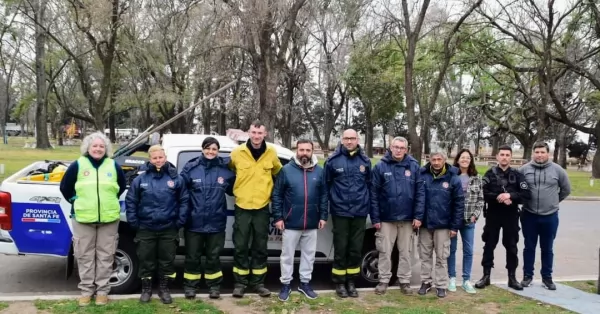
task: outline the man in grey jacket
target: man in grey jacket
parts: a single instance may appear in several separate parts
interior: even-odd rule
[[[526,287],[531,285],[534,273],[535,254],[538,238],[540,242],[542,267],[541,269],[542,283],[548,290],[556,290],[556,285],[552,282],[553,259],[553,244],[557,231],[559,223],[558,211],[560,202],[567,198],[571,191],[569,179],[565,170],[556,163],[549,161],[549,145],[543,142],[536,142],[533,149],[534,159],[518,170],[523,173],[531,191],[531,199],[524,204],[521,216],[521,224],[524,238],[523,265],[524,278],[521,286]]]

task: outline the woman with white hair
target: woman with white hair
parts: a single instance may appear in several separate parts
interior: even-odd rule
[[[96,305],[104,305],[108,303],[108,294],[110,290],[109,281],[112,272],[114,255],[118,241],[118,226],[120,218],[120,209],[119,198],[126,188],[126,180],[123,172],[113,159],[109,158],[111,152],[111,144],[104,134],[97,132],[85,137],[81,146],[81,156],[74,162],[70,164],[60,184],[60,190],[65,199],[72,204],[71,214],[72,222],[74,255],[77,260],[80,279],[79,288],[82,294],[78,302],[81,307],[89,305],[94,294]]]

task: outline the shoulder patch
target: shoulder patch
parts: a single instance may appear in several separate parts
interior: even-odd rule
[[[528,189],[528,184],[524,181],[523,180],[520,184],[520,188],[525,190]]]

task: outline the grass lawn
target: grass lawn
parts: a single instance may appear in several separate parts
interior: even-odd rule
[[[139,314],[149,314],[154,313],[158,314],[175,313],[200,313],[213,314],[226,313],[213,305],[199,301],[193,302],[183,299],[177,299],[172,305],[163,305],[159,300],[155,299],[151,302],[147,304],[140,304],[136,298],[127,300],[111,301],[107,306],[96,306],[93,304],[84,308],[79,307],[76,300],[50,301],[36,301],[35,305],[38,310],[56,314],[71,313],[84,313]]]
[[[565,282],[561,282],[561,283],[578,289],[587,292],[596,294],[597,292],[597,281],[591,280],[587,281],[579,281]]]
[[[125,313],[129,314],[146,313],[245,313],[249,314],[268,313],[294,313],[298,314],[319,313],[358,314],[427,313],[464,313],[466,308],[470,313],[573,313],[566,310],[524,298],[499,288],[490,287],[473,295],[469,295],[463,292],[450,293],[445,299],[439,299],[431,292],[425,297],[416,295],[410,296],[404,296],[397,290],[389,290],[385,296],[379,296],[371,292],[362,292],[360,297],[356,299],[350,298],[343,300],[331,294],[324,294],[315,300],[309,300],[295,291],[287,302],[280,302],[275,295],[267,299],[252,295],[239,300],[228,297],[217,301],[203,299],[195,302],[177,298],[172,305],[167,306],[161,304],[155,299],[149,304],[140,305],[137,300],[112,301],[107,307],[97,307],[92,305],[84,309],[79,309],[74,300],[62,301],[38,301],[34,304],[40,310],[44,310],[50,313]]]
[[[5,164],[5,174],[0,174],[0,181],[33,162],[46,159],[63,160],[75,160],[79,155],[79,145],[75,146],[55,146],[55,148],[50,150],[40,150],[28,148],[24,148],[25,142],[30,143],[35,143],[35,139],[31,138],[9,137],[9,145],[0,144],[0,164]],[[600,180],[596,180],[595,185],[590,187],[590,173],[572,170],[567,170],[572,186],[572,196],[600,196]],[[484,166],[477,166],[478,170],[482,175],[490,167]],[[380,158],[376,157],[371,160],[374,165]],[[322,166],[324,160],[320,158],[319,162]],[[136,155],[145,155],[142,153],[136,153]],[[117,147],[113,147],[113,152],[116,148]]]
[[[8,308],[9,304],[4,302],[0,302],[0,311],[4,310],[4,309]]]

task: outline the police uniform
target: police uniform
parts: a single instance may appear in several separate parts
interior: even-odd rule
[[[509,281],[508,286],[521,291],[522,287],[516,279],[515,275],[515,271],[518,265],[518,251],[517,244],[519,240],[519,220],[520,210],[517,204],[522,204],[531,198],[529,188],[524,176],[515,169],[510,167],[504,170],[496,166],[487,171],[483,178],[483,185],[484,199],[488,208],[484,212],[486,220],[481,240],[485,243],[482,261],[482,265],[484,269],[484,275],[481,280],[476,283],[476,288],[483,288],[490,284],[490,278],[491,270],[494,266],[494,251],[499,240],[500,230],[503,229],[502,239],[502,243],[506,250],[506,266],[509,276]],[[508,205],[497,202],[497,197],[503,193],[509,193],[512,204]]]

